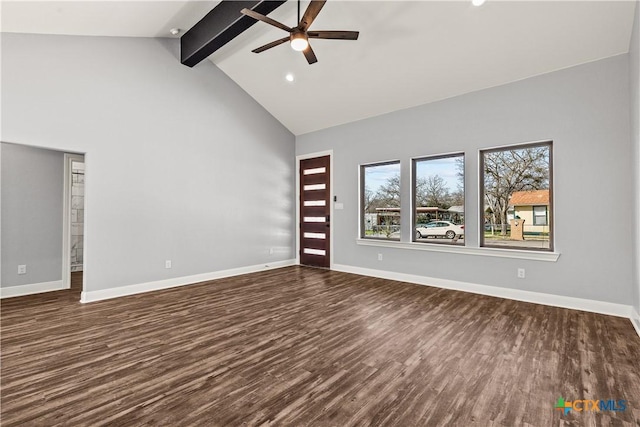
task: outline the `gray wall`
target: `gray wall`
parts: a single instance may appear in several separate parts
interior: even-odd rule
[[[85,242],[84,254],[85,290],[91,291],[296,258],[294,252],[294,136],[208,60],[193,68],[182,66],[178,59],[178,41],[169,39],[86,37],[2,34],[2,141],[86,153]],[[172,259],[173,269],[164,269],[167,259]]]
[[[630,302],[633,264],[631,228],[633,207],[629,183],[633,176],[629,128],[629,56],[625,54],[513,83],[297,137],[297,155],[334,149],[334,189],[339,201],[344,203],[344,210],[334,211],[334,263],[360,267],[625,304]],[[466,245],[477,248],[479,228],[478,197],[478,149],[548,139],[554,140],[554,181],[556,249],[561,255],[557,263],[456,254],[361,246],[356,245],[358,218],[358,164],[395,159],[402,160],[402,182],[403,234],[407,240],[410,233],[409,212],[409,170],[411,157],[462,151],[466,154]],[[527,279],[516,279],[517,267],[526,267]],[[377,253],[383,253],[384,261],[377,261]]]
[[[639,93],[640,81],[640,2],[636,2],[634,23],[629,52],[630,60],[630,71],[631,115],[631,136],[633,148],[633,153],[632,157],[634,165],[634,171],[635,175],[634,180],[634,194],[635,206],[633,212],[635,212],[635,235],[634,256],[635,264],[633,280],[634,284],[634,305],[636,312],[640,313],[640,97]]]
[[[1,143],[1,247],[1,287],[40,283],[61,280],[62,276],[62,244],[64,153],[4,143]],[[27,275],[17,275],[18,267],[21,263],[27,266]]]

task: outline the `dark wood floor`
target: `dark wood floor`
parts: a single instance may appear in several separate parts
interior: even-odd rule
[[[71,274],[70,287],[72,291],[79,293],[81,293],[83,288],[83,274],[82,270],[77,272],[72,272]]]
[[[640,425],[640,340],[627,319],[537,305],[348,274],[301,267],[291,267],[184,287],[83,305],[76,290],[1,300],[1,388],[2,426],[138,426],[143,425],[198,426],[276,425],[309,426],[393,425],[398,426],[463,426]],[[565,415],[553,408],[559,396],[568,399],[627,399],[626,412],[571,412]]]

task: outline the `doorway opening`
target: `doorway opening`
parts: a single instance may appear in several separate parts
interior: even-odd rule
[[[85,184],[85,169],[84,156],[76,154],[65,154],[65,183],[63,241],[63,287],[80,293],[83,289],[84,253],[84,224],[85,212],[84,208]]]

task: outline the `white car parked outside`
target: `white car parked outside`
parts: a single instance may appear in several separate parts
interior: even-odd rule
[[[426,224],[419,224],[416,228],[416,238],[441,237],[449,239],[453,239],[457,236],[462,237],[464,236],[464,226],[457,225],[448,221],[436,220],[438,221],[432,221]]]

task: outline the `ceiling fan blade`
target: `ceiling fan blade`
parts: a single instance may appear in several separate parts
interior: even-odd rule
[[[317,62],[318,61],[316,56],[310,44],[308,46],[303,52],[304,55],[310,65]]]
[[[284,38],[277,40],[252,50],[253,53],[260,53],[264,51],[284,43],[290,40],[290,37],[284,37]]]
[[[308,31],[307,34],[309,38],[324,39],[336,39],[353,40],[357,40],[359,35],[359,31]]]
[[[327,0],[312,0],[306,10],[299,24],[299,28],[303,31],[306,31],[311,25],[323,7]]]
[[[281,29],[288,32],[292,32],[292,28],[285,25],[266,16],[249,9],[245,8],[241,10],[241,13],[245,15],[266,23]]]

